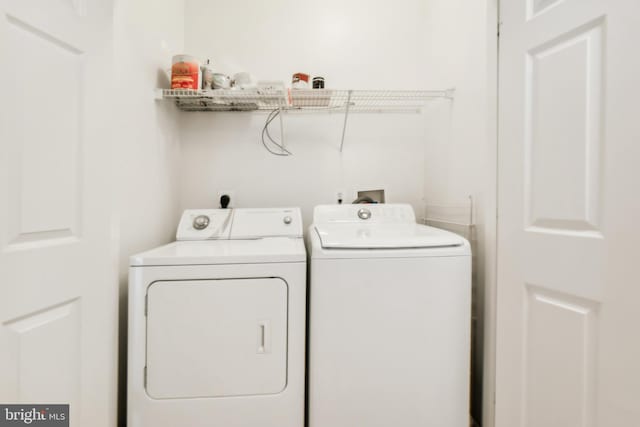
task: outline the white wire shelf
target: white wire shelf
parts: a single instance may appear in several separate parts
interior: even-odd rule
[[[291,90],[289,94],[289,104],[288,111],[310,111],[361,112],[419,112],[428,101],[445,98],[453,99],[453,90],[439,90],[435,91],[419,90],[360,90],[304,89],[302,90]]]
[[[419,112],[426,102],[437,99],[453,99],[454,89],[442,90],[345,90],[323,89],[302,89],[286,90],[257,88],[259,89],[229,90],[181,90],[161,89],[158,98],[173,100],[180,109],[186,111],[238,111],[271,110],[278,109],[294,112],[388,112],[406,113]]]
[[[281,90],[268,89],[224,90],[220,89],[210,90],[160,89],[158,96],[159,99],[166,99],[173,100],[178,108],[185,111],[239,111],[272,110],[287,107],[287,100],[285,92]]]
[[[427,102],[440,99],[452,100],[454,96],[454,89],[438,90],[346,90],[324,89],[284,89],[282,82],[269,82],[265,86],[252,89],[204,90],[158,89],[156,100],[173,100],[178,108],[185,111],[251,111],[262,110],[298,113],[336,112],[345,114],[339,151],[343,151],[349,113],[365,113],[369,112],[388,113],[419,113]],[[280,122],[281,143],[284,147],[284,127],[281,113]]]

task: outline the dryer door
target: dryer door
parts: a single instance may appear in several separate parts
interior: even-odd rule
[[[286,282],[279,278],[254,278],[249,279],[194,280],[190,281],[158,281],[149,286],[147,296],[147,354],[146,389],[150,397],[158,399],[232,396],[270,394],[280,393],[285,387],[287,375],[287,301],[288,291]]]

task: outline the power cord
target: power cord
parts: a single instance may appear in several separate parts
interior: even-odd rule
[[[275,109],[269,113],[265,122],[261,135],[261,141],[266,150],[273,155],[280,156],[290,156],[294,154],[285,148],[281,143],[279,143],[272,138],[269,132],[268,127],[273,120],[280,114],[280,109]],[[267,145],[267,141],[265,139],[265,134],[267,137],[269,142],[280,149],[280,153],[273,150]]]

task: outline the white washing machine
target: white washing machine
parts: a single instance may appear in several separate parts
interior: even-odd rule
[[[131,257],[129,287],[128,386],[128,427],[209,427],[213,426],[242,427],[304,427],[306,276],[306,254],[302,236],[301,212],[298,208],[276,209],[185,210],[179,225],[176,242]]]
[[[469,427],[469,415],[471,256],[469,243],[462,237],[443,230],[416,224],[413,209],[408,205],[336,205],[315,207],[314,222],[309,231],[311,244],[308,371],[309,427],[390,427]]]

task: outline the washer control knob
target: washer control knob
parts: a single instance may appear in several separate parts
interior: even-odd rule
[[[363,208],[362,208],[358,210],[357,214],[360,219],[364,220],[368,220],[371,216],[371,211],[367,209]]]
[[[205,215],[198,215],[193,221],[193,228],[197,230],[201,230],[205,229],[209,225],[210,221],[209,217]]]
[[[292,223],[292,218],[289,216],[285,216],[283,219],[284,224],[288,225]]]

